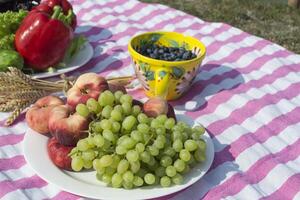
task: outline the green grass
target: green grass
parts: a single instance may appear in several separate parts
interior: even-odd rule
[[[176,9],[178,9],[207,21],[216,22],[224,22],[250,33],[264,38],[281,45],[286,48],[296,53],[300,54],[300,9],[297,9],[287,6],[287,0],[142,0],[142,2],[155,3],[159,3],[167,5]]]

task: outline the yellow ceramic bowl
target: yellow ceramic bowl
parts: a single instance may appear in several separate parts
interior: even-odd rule
[[[136,75],[143,87],[147,96],[151,97],[156,96],[160,96],[168,100],[173,100],[179,98],[184,92],[188,90],[191,85],[206,54],[206,49],[203,43],[193,37],[174,32],[149,32],[135,36],[132,38],[128,46],[129,51],[131,55]],[[154,59],[139,54],[136,50],[149,43],[152,44],[162,45],[172,47],[183,47],[186,49],[190,50],[198,56],[193,59],[185,61],[166,61]]]

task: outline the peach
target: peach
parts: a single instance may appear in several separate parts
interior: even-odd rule
[[[70,106],[66,105],[59,105],[61,106],[56,106],[51,112],[49,119],[49,124],[48,124],[51,135],[56,138],[60,144],[68,146],[72,146],[76,145],[76,144],[79,139],[87,137],[88,133],[87,132],[89,124],[89,120],[81,116],[77,113],[74,113],[73,109]]]
[[[48,123],[51,110],[56,106],[65,104],[64,103],[64,101],[58,97],[54,96],[48,96],[41,98],[35,102],[37,103],[35,103],[32,107],[30,107],[26,114],[26,120],[30,128],[41,134],[45,134],[49,133]]]
[[[104,78],[100,76],[95,73],[86,73],[80,76],[79,76],[72,88],[68,90],[67,95],[67,104],[74,108],[80,103],[81,103],[85,104],[89,98],[93,98],[97,100],[101,92],[108,89],[108,84],[105,78]]]
[[[162,98],[158,97],[153,97],[155,98],[150,98],[149,100],[145,102],[143,106],[143,110],[146,115],[150,117],[157,117],[159,115],[163,114],[167,114],[168,112],[168,105],[167,101]]]

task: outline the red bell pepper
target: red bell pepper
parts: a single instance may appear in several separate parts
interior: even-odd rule
[[[62,61],[67,50],[70,44],[73,37],[73,31],[70,26],[72,19],[72,10],[70,10],[67,16],[62,13],[62,8],[59,6],[55,6],[53,10],[49,10],[48,12],[37,9],[30,12],[23,21],[16,33],[15,40],[15,45],[18,52],[22,55],[24,59],[26,64],[30,67],[36,70],[44,70],[50,67],[55,67],[58,63]],[[50,11],[52,15],[49,14]]]
[[[66,16],[68,14],[71,9],[73,11],[73,9],[72,5],[66,0],[45,0],[40,3],[42,4],[40,4],[33,9],[35,9],[46,12],[51,14],[53,14],[49,12],[49,9],[53,10],[54,6],[58,6],[62,7],[63,12]],[[71,24],[70,24],[73,30],[75,30],[77,24],[76,15],[73,12],[73,17],[72,18]]]

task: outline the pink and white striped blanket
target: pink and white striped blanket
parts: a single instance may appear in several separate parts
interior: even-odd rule
[[[73,5],[79,21],[76,32],[87,36],[95,51],[94,56],[90,62],[72,74],[77,74],[89,71],[97,72],[105,76],[129,75],[134,73],[131,65],[127,47],[129,39],[134,35],[145,31],[160,30],[175,31],[194,36],[204,42],[207,47],[207,56],[191,90],[181,99],[172,103],[176,109],[206,126],[213,140],[215,148],[215,159],[209,172],[199,181],[185,190],[159,199],[185,200],[214,199],[300,199],[300,62],[300,56],[288,51],[280,46],[260,38],[256,37],[223,23],[210,23],[176,10],[157,4],[146,4],[133,0],[73,0]],[[63,191],[39,178],[25,161],[22,152],[22,142],[27,126],[23,117],[18,123],[8,129],[0,125],[0,199],[34,199],[73,200],[79,197]],[[146,97],[138,86],[130,92],[137,98]],[[0,121],[4,121],[8,115],[0,112]]]

